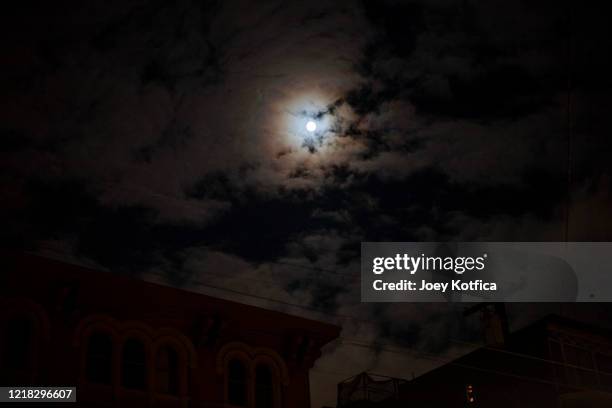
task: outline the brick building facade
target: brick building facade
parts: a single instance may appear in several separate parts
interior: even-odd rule
[[[299,408],[310,408],[309,370],[320,355],[320,348],[338,336],[340,330],[336,326],[127,277],[30,255],[8,254],[3,257],[3,270],[0,281],[0,382],[4,385],[75,385],[80,406],[99,406]]]

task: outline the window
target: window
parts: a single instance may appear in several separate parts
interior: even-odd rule
[[[272,372],[267,365],[259,364],[256,368],[255,393],[255,404],[256,408],[274,408],[274,388]]]
[[[240,342],[230,342],[222,347],[217,353],[216,366],[218,373],[224,375],[224,406],[231,407],[270,408],[276,408],[280,406],[283,392],[282,387],[289,383],[289,374],[285,363],[280,355],[274,349],[260,348],[255,348]]]
[[[108,334],[99,332],[94,332],[89,338],[87,349],[86,364],[86,377],[88,381],[95,383],[106,384],[111,385],[112,343],[111,337]]]
[[[175,349],[169,346],[164,346],[158,350],[156,358],[156,390],[161,393],[175,395],[179,394],[179,374],[178,354]]]
[[[122,356],[122,384],[125,388],[142,390],[146,389],[146,354],[144,345],[141,341],[134,339],[128,339],[124,344]]]
[[[247,406],[247,374],[245,365],[241,360],[234,359],[229,362],[228,369],[228,385],[227,390],[228,394],[227,399],[230,405],[243,407]]]
[[[32,348],[32,322],[26,317],[15,317],[8,321],[6,325],[6,336],[3,351],[2,361],[8,371],[15,373],[26,371],[29,365],[30,355]]]

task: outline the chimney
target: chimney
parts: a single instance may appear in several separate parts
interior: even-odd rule
[[[480,316],[483,339],[486,345],[495,345],[500,346],[504,344],[507,339],[509,331],[507,315],[504,303],[481,303],[467,309],[464,313],[465,316],[475,313],[476,311],[480,311]]]
[[[504,344],[506,336],[506,331],[504,327],[504,323],[496,308],[486,307],[481,310],[481,321],[484,340],[486,345],[500,345]]]

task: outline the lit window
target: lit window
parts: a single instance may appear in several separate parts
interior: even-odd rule
[[[129,339],[124,344],[122,356],[122,385],[126,388],[144,390],[146,387],[146,356],[144,344],[140,341],[135,339]]]
[[[246,368],[243,362],[236,359],[234,359],[229,362],[228,369],[228,384],[227,391],[228,393],[227,398],[230,405],[243,407],[247,405],[247,375]]]
[[[108,334],[97,332],[99,333],[93,333],[89,338],[87,347],[86,368],[86,376],[88,381],[96,383],[106,384],[110,385],[111,383],[112,340]]]
[[[164,346],[158,350],[156,361],[156,369],[157,386],[156,388],[158,392],[167,394],[178,395],[179,391],[179,375],[178,354],[175,349],[169,346]]]

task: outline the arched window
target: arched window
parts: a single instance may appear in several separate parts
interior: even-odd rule
[[[2,353],[2,358],[3,364],[9,373],[13,373],[19,375],[26,374],[30,363],[32,349],[33,333],[32,321],[28,317],[22,316],[14,317],[6,322],[4,343]]]
[[[112,349],[113,347],[110,335],[100,332],[94,332],[89,338],[87,347],[86,366],[86,374],[87,380],[91,382],[111,385],[112,359]]]
[[[227,379],[228,383],[227,390],[228,393],[227,398],[229,404],[235,406],[243,407],[247,406],[247,371],[244,363],[237,359],[231,359],[228,365]]]
[[[131,338],[126,341],[123,348],[122,359],[122,385],[126,388],[143,390],[146,389],[146,354],[144,344],[139,340]]]
[[[179,395],[179,362],[177,350],[169,346],[163,346],[158,350],[156,358],[156,390],[161,393],[175,395]]]
[[[263,364],[259,364],[256,366],[255,377],[255,408],[274,408],[274,389],[273,376],[269,366]]]

